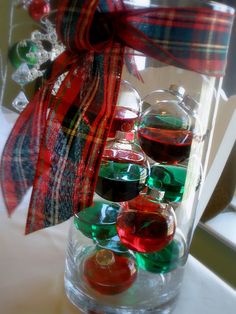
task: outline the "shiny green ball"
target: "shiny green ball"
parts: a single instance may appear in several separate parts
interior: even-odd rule
[[[176,268],[181,265],[181,261],[183,257],[181,251],[182,251],[182,247],[181,243],[175,240],[172,241],[172,242],[163,249],[157,252],[151,253],[135,253],[136,257],[138,266],[143,269],[150,272],[157,273],[165,273],[170,271]]]
[[[33,67],[38,62],[38,58],[34,55],[29,55],[30,53],[34,53],[38,51],[38,47],[33,41],[29,40],[24,40],[14,44],[10,49],[8,54],[9,60],[14,68],[17,69],[21,64],[26,63],[29,67]]]
[[[74,218],[74,223],[76,228],[84,235],[95,240],[102,240],[109,239],[113,237],[117,234],[116,225],[116,221],[118,213],[120,207],[118,204],[102,202],[103,201],[95,201],[91,206],[86,208],[77,214]]]

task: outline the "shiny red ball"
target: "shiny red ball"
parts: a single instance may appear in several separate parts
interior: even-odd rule
[[[172,207],[164,203],[160,203],[147,195],[141,195],[126,203],[122,203],[121,210],[118,216],[116,225],[118,234],[121,242],[128,248],[137,252],[148,253],[159,251],[166,247],[174,237],[176,226],[176,218]]]
[[[133,258],[125,256],[119,255],[109,250],[102,249],[87,258],[84,263],[84,279],[93,289],[102,294],[112,295],[120,293],[128,289],[134,282],[137,276],[137,268],[136,263]]]
[[[42,17],[50,12],[50,5],[47,1],[43,0],[31,0],[33,1],[29,4],[28,9],[29,15],[36,21],[40,21],[40,20]]]

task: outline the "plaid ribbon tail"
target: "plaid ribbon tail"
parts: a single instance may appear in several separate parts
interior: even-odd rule
[[[1,162],[1,184],[6,207],[9,215],[11,215],[20,202],[30,186],[31,187],[33,183],[39,147],[41,130],[44,128],[45,114],[45,109],[47,106],[43,100],[46,89],[45,87],[43,90],[37,93],[33,99],[19,117],[8,139],[3,152]]]
[[[46,123],[47,110],[50,106],[50,103],[52,99],[51,92],[57,77],[68,69],[75,62],[75,58],[66,52],[57,58],[47,72],[48,79],[46,83],[36,94],[18,118],[8,138],[3,151],[1,161],[1,186],[6,207],[9,215],[11,215],[19,204],[29,188],[33,185],[38,157],[39,150]]]
[[[30,203],[26,227],[26,234],[37,230],[57,224],[66,220],[83,208],[91,204],[95,188],[97,175],[102,154],[111,123],[118,94],[123,63],[123,48],[117,43],[103,53],[99,54],[88,53],[83,60],[83,66],[72,68],[63,82],[56,96],[56,100],[53,104],[48,117],[47,124],[40,149],[33,191]]]

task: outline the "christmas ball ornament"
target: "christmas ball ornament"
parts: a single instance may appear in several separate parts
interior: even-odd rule
[[[176,227],[176,217],[173,208],[168,204],[162,203],[156,199],[152,195],[144,194],[140,194],[138,197],[128,202],[123,203],[119,212],[116,225],[118,234],[121,241],[126,247],[134,251],[147,253],[154,252],[161,250],[170,243],[174,236]]]
[[[145,187],[146,180],[149,173],[149,165],[145,155],[139,146],[134,141],[134,133],[130,132],[122,132],[118,131],[115,140],[108,142],[104,151],[100,168],[98,175],[97,185],[95,190],[98,195],[107,200],[115,202],[121,202],[129,200],[136,197]]]
[[[29,5],[28,8],[29,15],[30,15],[32,19],[38,22],[43,16],[50,13],[50,5],[48,1],[44,0],[32,0]]]
[[[164,192],[164,200],[168,202],[180,202],[183,196],[186,177],[187,168],[183,166],[179,165],[166,165],[156,164],[151,167],[150,175],[147,181],[147,185],[151,188],[154,188]]]
[[[171,84],[168,89],[159,89],[152,92],[147,96],[149,97],[145,97],[141,103],[141,112],[143,112],[149,108],[151,105],[152,107],[152,103],[156,103],[162,101],[170,100],[171,101],[176,101],[180,103],[182,102],[185,95],[185,89],[184,87],[173,84]]]
[[[100,249],[85,259],[83,266],[83,275],[85,282],[87,282],[89,286],[98,292],[102,294],[114,295],[122,292],[126,290],[131,287],[135,280],[137,276],[137,268],[135,260],[130,255],[130,257],[118,255],[114,252],[110,250],[104,249]]]
[[[19,68],[22,64],[26,63],[27,64],[29,68],[37,64],[38,59],[37,58],[35,54],[38,50],[38,47],[33,41],[29,40],[24,40],[14,44],[11,48],[8,54],[9,60],[15,69]]]
[[[193,137],[192,124],[192,120],[190,114],[183,109],[178,101],[159,101],[152,103],[153,98],[149,101],[148,95],[144,101],[151,103],[149,108],[142,113],[139,123],[138,132],[138,139],[141,147],[146,154],[153,160],[160,163],[174,164],[186,160],[189,156]]]
[[[182,236],[176,232],[177,236],[175,234],[175,237],[166,247],[159,251],[151,253],[137,253],[135,254],[138,266],[143,269],[155,273],[165,273],[170,271],[184,264],[186,255],[186,242]]]
[[[117,204],[108,203],[100,201],[95,201],[91,206],[86,208],[74,216],[74,223],[77,229],[81,231],[84,235],[95,240],[100,239],[108,239],[114,237],[117,233],[115,224],[120,206]]]
[[[134,129],[135,122],[137,121],[138,117],[138,113],[135,112],[123,106],[117,106],[117,108],[115,110],[115,115],[112,122],[112,126],[109,135],[110,138],[114,138],[117,131],[123,131],[125,132],[130,131],[133,129]]]
[[[140,109],[140,104],[141,100],[138,93],[132,85],[128,82],[122,80],[120,86],[119,94],[111,127],[108,138],[114,138],[117,131],[129,132],[133,130],[138,120]]]

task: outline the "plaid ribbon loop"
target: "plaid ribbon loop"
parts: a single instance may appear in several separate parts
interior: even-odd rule
[[[112,44],[113,40],[114,31],[113,30],[111,19],[109,19],[109,13],[104,13],[100,12],[98,5],[99,1],[97,0],[95,1],[83,1],[83,5],[81,5],[81,1],[74,1],[74,6],[64,8],[66,7],[60,6],[58,9],[57,18],[57,22],[56,26],[59,37],[69,51],[74,51],[79,52],[83,50],[99,52],[104,51],[104,49]]]
[[[1,172],[1,180],[3,195],[9,215],[14,211],[29,187],[33,185],[26,226],[26,234],[64,221],[92,202],[99,167],[106,140],[112,121],[120,84],[124,55],[124,48],[128,47],[166,63],[211,76],[222,76],[225,70],[230,34],[234,15],[203,7],[166,8],[160,7],[140,10],[125,6],[123,0],[61,0],[58,10],[56,27],[59,36],[67,50],[53,62],[46,82],[19,117],[6,143],[2,157]],[[61,74],[65,76],[56,95],[52,96],[53,85]]]
[[[225,72],[231,30],[235,14],[218,11],[208,7],[193,7],[189,6],[185,7],[153,7],[141,9],[133,8],[124,4],[122,0],[115,0],[111,1],[103,0],[88,1],[74,0],[71,6],[61,6],[58,11],[57,26],[57,31],[60,38],[69,51],[79,52],[83,50],[98,53],[103,52],[114,44],[114,42],[133,49],[165,63],[211,76],[222,76]]]

